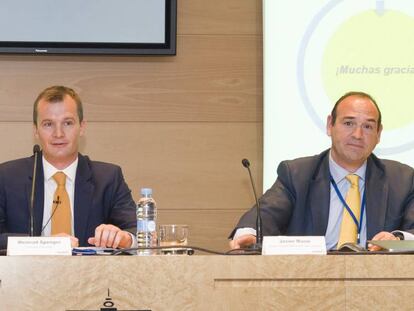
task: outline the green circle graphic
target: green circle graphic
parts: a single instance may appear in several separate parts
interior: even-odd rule
[[[367,11],[349,18],[338,28],[329,40],[323,56],[322,65],[322,78],[326,92],[332,103],[347,91],[365,91],[375,98],[382,112],[384,128],[388,130],[404,127],[414,121],[414,19],[410,16],[401,12],[388,10],[382,16],[373,11]]]

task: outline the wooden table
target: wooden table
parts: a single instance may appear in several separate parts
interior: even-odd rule
[[[410,255],[339,255],[317,256],[214,256],[194,255],[190,256],[90,256],[66,257],[52,256],[0,257],[0,310],[187,310],[379,310],[410,310],[414,309],[414,257]]]

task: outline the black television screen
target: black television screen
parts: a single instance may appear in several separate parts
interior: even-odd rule
[[[176,55],[176,30],[177,0],[36,0],[0,0],[0,53],[59,54],[114,54],[137,55]]]

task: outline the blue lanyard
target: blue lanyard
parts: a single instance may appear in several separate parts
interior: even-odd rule
[[[360,241],[360,234],[362,226],[362,222],[364,214],[366,204],[366,200],[365,189],[363,196],[361,204],[361,210],[360,221],[357,220],[356,217],[344,199],[338,188],[338,187],[331,174],[330,175],[330,180],[333,187],[338,197],[351,216],[354,222],[358,229],[358,244]]]

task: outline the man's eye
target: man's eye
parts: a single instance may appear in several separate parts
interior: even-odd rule
[[[72,121],[65,121],[64,124],[66,126],[70,126],[74,124],[74,122]]]
[[[50,122],[44,122],[43,125],[43,127],[51,127],[52,125],[52,123]]]
[[[352,126],[353,124],[353,122],[349,121],[345,121],[344,124],[346,126]]]
[[[370,124],[366,124],[362,126],[364,127],[362,128],[369,130],[373,130],[373,126]]]

